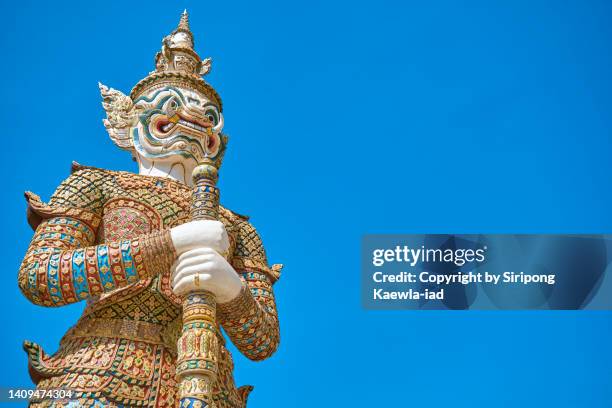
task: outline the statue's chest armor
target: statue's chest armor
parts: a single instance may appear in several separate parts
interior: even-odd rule
[[[135,175],[119,175],[115,179],[104,206],[102,223],[98,231],[97,240],[100,243],[133,239],[153,231],[170,228],[188,221],[191,189],[173,181]],[[172,292],[170,284],[170,271],[148,281],[139,283],[101,296],[97,301],[104,301],[106,297],[114,299],[105,306],[95,312],[96,317],[117,318],[127,318],[155,323],[166,323],[175,319],[180,313],[181,300]]]
[[[101,242],[133,238],[152,231],[170,228],[188,220],[191,191],[189,187],[177,182],[151,177],[128,174],[122,174],[115,177],[112,188],[108,189],[107,196],[103,210],[103,221],[97,238]]]
[[[175,181],[126,173],[117,175],[113,179],[111,184],[106,186],[106,198],[103,210],[103,219],[97,235],[97,242],[101,243],[131,239],[157,230],[168,229],[188,221],[191,196],[191,188]],[[91,306],[96,317],[116,318],[126,318],[154,323],[165,323],[177,318],[181,311],[181,299],[171,291],[171,270],[155,277],[103,295],[96,299]],[[237,231],[235,226],[227,218],[223,210],[220,219],[225,225],[230,239],[230,254],[234,251]]]
[[[151,206],[129,197],[120,197],[109,200],[104,207],[103,219],[98,234],[98,241],[102,243],[130,239],[161,229],[162,220],[158,212]]]

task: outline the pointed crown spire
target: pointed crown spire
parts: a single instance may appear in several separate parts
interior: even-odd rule
[[[181,16],[179,24],[177,28],[177,30],[182,30],[190,32],[189,21],[189,15],[186,8],[184,10]]]
[[[187,84],[191,87],[202,92],[222,108],[220,97],[210,85],[200,77],[210,72],[212,62],[210,58],[201,59],[194,49],[194,41],[189,22],[189,15],[186,9],[182,13],[177,28],[162,40],[162,49],[156,54],[155,61],[156,70],[152,72],[132,89],[131,96],[133,100],[155,85],[170,82],[177,84],[179,77],[182,83]]]

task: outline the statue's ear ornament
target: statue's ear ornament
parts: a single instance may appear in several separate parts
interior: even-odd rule
[[[117,146],[123,149],[131,149],[133,146],[133,141],[130,134],[130,129],[135,124],[137,117],[136,111],[137,109],[134,105],[132,99],[128,96],[119,91],[99,83],[99,87],[102,98],[102,105],[107,114],[107,118],[103,119],[103,123],[110,137]]]
[[[212,67],[212,59],[209,57],[203,60],[199,63],[199,67],[198,74],[201,76],[207,75],[210,71]]]

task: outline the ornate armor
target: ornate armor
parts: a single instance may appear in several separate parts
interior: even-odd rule
[[[45,306],[59,306],[87,299],[88,304],[80,320],[64,335],[57,353],[50,357],[35,343],[25,342],[32,378],[40,389],[70,389],[82,406],[135,406],[175,407],[177,403],[174,367],[181,317],[181,300],[174,295],[170,287],[170,267],[173,261],[173,249],[167,230],[188,220],[191,189],[182,183],[168,179],[86,167],[75,164],[71,176],[60,185],[47,205],[32,193],[27,193],[29,222],[36,231],[19,272],[19,287],[33,303]],[[279,343],[279,328],[272,285],[279,278],[280,265],[269,267],[260,237],[247,218],[221,207],[221,217],[230,238],[231,254],[228,259],[248,287],[235,300],[218,306],[218,322],[238,349],[249,359],[260,360],[272,355]],[[251,386],[236,388],[233,379],[233,361],[219,330],[219,375],[214,388],[214,401],[219,408],[244,407]],[[62,406],[60,402],[33,400],[32,407]]]

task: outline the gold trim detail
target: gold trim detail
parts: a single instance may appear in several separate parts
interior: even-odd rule
[[[147,274],[147,277],[153,277],[168,271],[172,265],[177,256],[170,234],[170,230],[162,230],[164,231],[154,232],[147,235],[140,240],[143,257]]]

